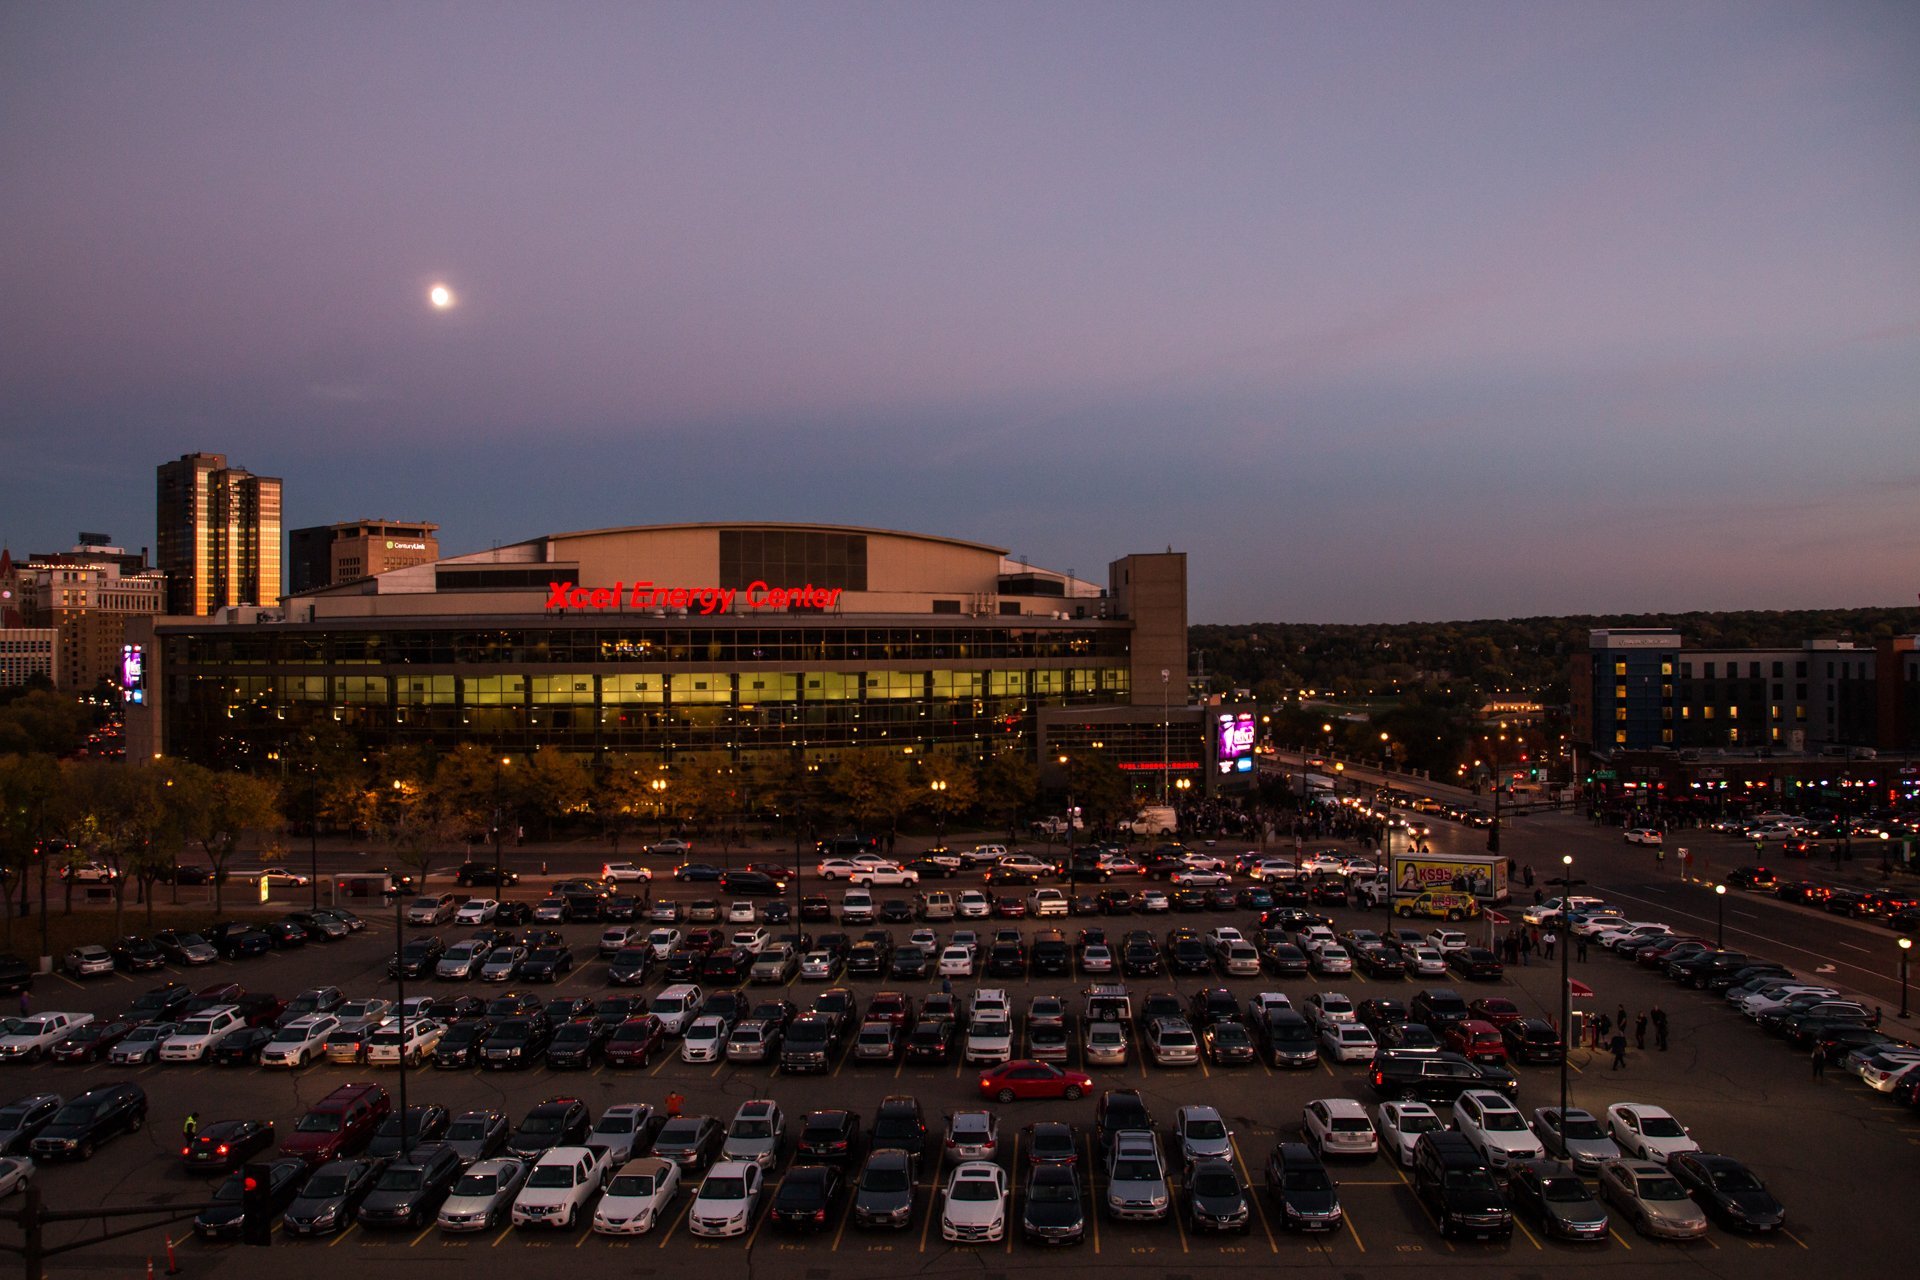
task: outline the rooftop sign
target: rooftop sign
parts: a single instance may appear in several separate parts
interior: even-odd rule
[[[710,586],[660,586],[651,581],[617,582],[610,587],[584,587],[551,580],[545,608],[549,611],[572,609],[608,611],[630,609],[666,609],[696,611],[703,615],[731,612],[737,601],[749,610],[800,608],[826,609],[836,606],[842,593],[842,588],[820,588],[810,584],[794,587],[773,587],[758,579],[743,590]]]

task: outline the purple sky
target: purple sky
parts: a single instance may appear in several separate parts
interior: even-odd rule
[[[818,520],[910,528],[1001,543],[1043,565],[1100,577],[1114,555],[1172,545],[1190,552],[1194,620],[1390,620],[1548,613],[1911,603],[1920,572],[1920,9],[1910,3],[724,4],[24,4],[0,8],[0,435],[7,459],[0,539],[15,551],[65,548],[82,527],[152,543],[154,465],[197,448],[286,480],[289,526],[377,515],[438,521],[449,553],[562,529],[694,519]],[[448,313],[425,304],[436,280],[460,295]]]

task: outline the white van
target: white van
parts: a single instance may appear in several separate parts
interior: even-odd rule
[[[843,895],[840,911],[841,921],[850,924],[860,924],[871,923],[874,917],[874,905],[871,892],[863,888],[848,889]]]
[[[666,1035],[681,1035],[698,1014],[704,1000],[704,992],[696,984],[676,984],[666,988],[655,996],[648,1011],[659,1020]]]

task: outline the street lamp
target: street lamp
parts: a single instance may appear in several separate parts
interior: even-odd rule
[[[1561,1015],[1560,1031],[1562,1044],[1559,1078],[1560,1108],[1559,1113],[1564,1133],[1568,1103],[1568,1076],[1570,1052],[1572,1046],[1571,1001],[1569,958],[1572,950],[1571,939],[1562,937],[1559,948],[1562,965],[1560,1001]],[[1571,869],[1573,860],[1571,854],[1562,856],[1563,875],[1547,882],[1560,888],[1561,909],[1558,918],[1562,934],[1566,931],[1568,916],[1566,907],[1573,888],[1588,883],[1583,879],[1573,878]]]
[[[1170,764],[1170,668],[1161,668],[1160,673],[1163,689],[1163,737],[1162,806],[1165,807],[1169,802]]]
[[[929,784],[929,790],[933,793],[936,822],[936,843],[944,849],[944,794],[949,787],[945,779],[934,779]]]
[[[1913,940],[1907,937],[1902,937],[1897,940],[1900,953],[1901,1000],[1899,1016],[1904,1019],[1909,1016],[1908,985],[1908,966]]]
[[[1726,886],[1723,882],[1713,886],[1716,897],[1717,919],[1716,947],[1724,947],[1724,919]]]
[[[493,772],[493,832],[495,880],[494,887],[496,895],[503,895],[504,879],[502,864],[502,841],[501,830],[503,822],[501,791],[501,779],[502,769],[511,763],[511,757],[503,756],[495,760]]]

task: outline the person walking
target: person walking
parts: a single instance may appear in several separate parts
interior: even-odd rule
[[[1818,1081],[1823,1079],[1826,1065],[1826,1056],[1821,1045],[1816,1041],[1810,1054],[1812,1079]]]
[[[182,1130],[183,1145],[191,1146],[199,1127],[198,1113],[190,1111],[183,1121]]]
[[[1616,1030],[1611,1039],[1609,1046],[1613,1056],[1611,1070],[1617,1071],[1625,1068],[1627,1064],[1626,1056],[1628,1047],[1628,1040],[1623,1031]]]
[[[1557,940],[1557,934],[1549,928],[1542,936],[1543,952],[1544,959],[1551,961],[1554,957],[1554,952]]]
[[[1576,934],[1575,944],[1576,948],[1576,959],[1584,964],[1588,959],[1588,939],[1587,934]]]
[[[1649,1015],[1643,1011],[1636,1016],[1634,1027],[1635,1049],[1644,1051],[1646,1047],[1646,1038],[1649,1022]]]
[[[1629,1024],[1628,1015],[1623,1003],[1618,1005],[1614,1020],[1614,1025],[1620,1032],[1625,1033]]]
[[[1664,1052],[1668,1050],[1668,1021],[1666,1013],[1660,1006],[1656,1005],[1651,1010],[1650,1017],[1654,1030],[1657,1050]]]
[[[19,1013],[21,1017],[27,1017],[31,1015],[31,1003],[29,991],[23,988],[19,994]]]

